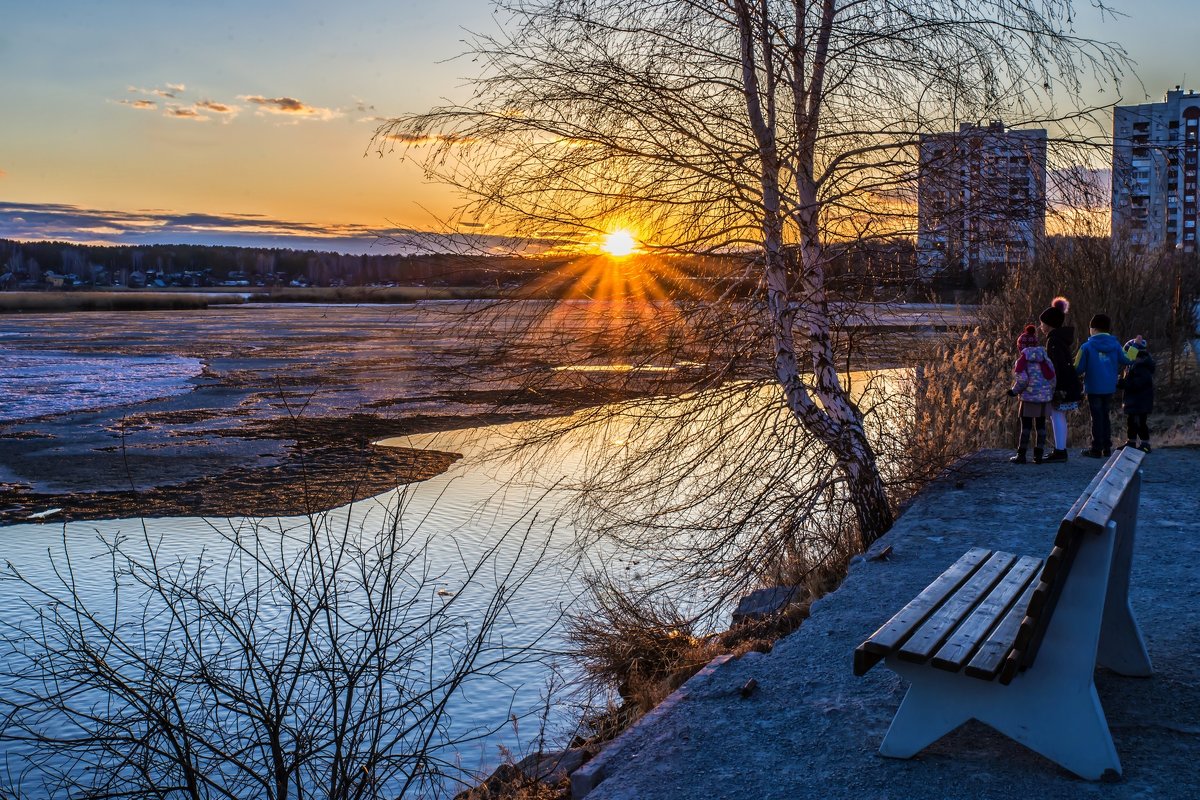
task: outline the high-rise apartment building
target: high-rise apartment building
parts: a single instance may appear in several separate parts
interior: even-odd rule
[[[922,135],[919,145],[918,207],[918,258],[925,276],[961,271],[988,273],[1032,260],[1045,233],[1047,132],[1043,129],[1011,130],[998,121],[984,126],[962,124],[958,132]]]
[[[1115,107],[1113,120],[1112,229],[1114,237],[1140,248],[1178,247],[1187,252],[1195,252],[1198,220],[1197,187],[1198,135],[1200,131],[1200,93],[1177,88],[1167,93],[1164,102]]]

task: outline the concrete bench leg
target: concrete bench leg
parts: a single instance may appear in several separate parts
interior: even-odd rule
[[[1121,675],[1133,677],[1152,677],[1153,667],[1133,611],[1126,596],[1122,600],[1106,604],[1097,657],[1097,663]]]
[[[879,749],[881,755],[894,758],[910,758],[928,746],[970,719],[963,704],[949,699],[944,692],[944,681],[930,680],[917,669],[907,670],[901,667],[893,667],[898,672],[911,680],[911,684],[889,728]]]
[[[925,666],[899,662],[888,665],[912,683],[879,749],[882,756],[908,759],[969,719],[977,719],[1085,779],[1098,780],[1108,773],[1121,774],[1121,766],[1093,682],[1071,681],[1060,673],[1030,671],[1007,686],[941,671]]]
[[[1119,674],[1134,677],[1150,677],[1153,673],[1152,663],[1129,600],[1130,577],[1136,530],[1136,509],[1140,491],[1140,474],[1128,491],[1116,515],[1117,531],[1108,590],[1105,600],[1097,658],[1097,662]]]

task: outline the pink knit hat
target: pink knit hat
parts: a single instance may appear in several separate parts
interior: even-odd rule
[[[1023,332],[1017,339],[1017,348],[1020,350],[1030,347],[1035,347],[1039,345],[1037,331],[1034,325],[1031,324],[1026,326]]]

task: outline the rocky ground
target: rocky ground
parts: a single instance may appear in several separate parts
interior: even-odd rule
[[[850,660],[855,646],[972,545],[1038,555],[1048,551],[1058,521],[1101,464],[1093,459],[1074,458],[1067,464],[1012,466],[1003,451],[983,452],[957,474],[926,489],[876,548],[892,547],[889,559],[855,563],[843,586],[814,605],[812,618],[766,655],[756,653],[709,668],[605,751],[607,774],[588,800],[821,798],[854,800],[974,798],[1003,799],[1101,797],[1109,799],[1200,797],[1200,652],[1200,535],[1200,448],[1171,448],[1156,451],[1146,458],[1130,596],[1157,673],[1150,679],[1125,678],[1101,669],[1096,683],[1125,773],[1117,784],[1085,782],[980,724],[971,722],[908,761],[881,758],[876,751],[904,693],[905,683],[881,665],[862,678],[853,677]],[[742,690],[752,679],[758,686],[744,698]]]

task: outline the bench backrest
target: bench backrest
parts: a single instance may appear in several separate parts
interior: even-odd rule
[[[1139,468],[1146,453],[1128,446],[1116,452],[1105,464],[1073,505],[1061,522],[1051,550],[1045,561],[1039,581],[1032,594],[1013,647],[999,675],[1001,683],[1009,683],[1017,673],[1033,664],[1084,537],[1102,534],[1112,520],[1118,523],[1118,535],[1129,530],[1135,516],[1140,488]]]

